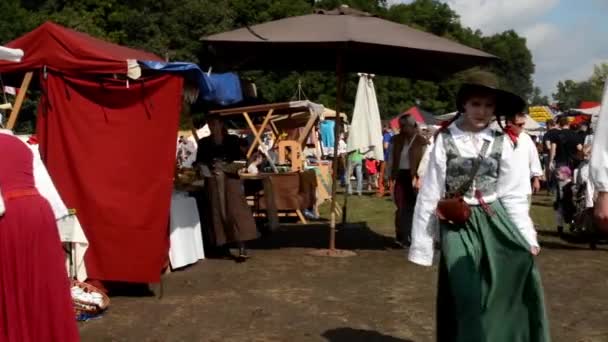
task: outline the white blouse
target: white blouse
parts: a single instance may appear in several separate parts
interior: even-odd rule
[[[511,142],[512,149],[514,149],[512,158],[514,162],[504,166],[510,168],[504,172],[514,177],[504,177],[498,180],[501,184],[498,186],[503,192],[498,195],[502,198],[515,196],[516,197],[521,193],[528,195],[532,195],[532,189],[530,179],[533,177],[540,177],[543,173],[537,150],[530,136],[526,133],[521,133],[518,138],[516,147]]]
[[[434,241],[439,239],[439,227],[436,223],[435,212],[438,201],[444,196],[446,179],[447,157],[442,134],[438,134],[430,155],[429,163],[422,182],[422,188],[418,195],[414,213],[412,232],[412,241],[408,258],[411,262],[425,266],[432,266],[434,250]],[[491,153],[494,142],[494,132],[491,128],[475,133],[465,132],[459,129],[455,123],[448,128],[454,139],[455,144],[461,156],[473,158],[478,156],[485,140],[491,142],[486,152],[486,157]],[[519,231],[530,245],[538,247],[536,232],[529,214],[529,209],[526,195],[521,193],[520,197],[512,198],[508,201],[502,201],[507,213]],[[487,203],[491,203],[499,199],[499,194],[503,193],[501,186],[505,183],[511,183],[510,177],[514,177],[513,173],[505,172],[512,168],[512,164],[516,162],[513,157],[513,146],[510,140],[506,136],[503,142],[499,173],[499,178],[506,182],[498,181],[496,194],[484,194],[483,200]],[[479,205],[477,199],[465,197],[465,201],[471,205]],[[529,182],[528,178],[520,181]]]

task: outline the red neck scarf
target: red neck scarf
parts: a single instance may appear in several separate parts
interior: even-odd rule
[[[505,135],[506,133],[513,143],[516,148],[517,145],[518,135],[514,130],[512,126],[508,125],[504,128]]]
[[[31,145],[37,145],[39,143],[37,138],[36,135],[31,135],[29,139],[27,141],[28,144]]]

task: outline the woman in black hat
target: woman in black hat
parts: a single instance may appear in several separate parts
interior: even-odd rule
[[[540,250],[526,206],[512,207],[501,201],[501,184],[510,182],[511,174],[505,172],[512,162],[513,142],[502,132],[490,129],[490,123],[495,117],[522,112],[526,103],[517,95],[498,89],[495,75],[485,72],[476,72],[470,76],[459,92],[457,100],[459,115],[438,133],[416,203],[409,260],[417,264],[430,266],[433,260],[434,240],[438,240],[441,247],[437,315],[438,341],[497,342],[544,342],[550,340],[540,277],[533,258]],[[439,226],[432,221],[437,217],[440,221]],[[529,224],[521,224],[523,217]]]

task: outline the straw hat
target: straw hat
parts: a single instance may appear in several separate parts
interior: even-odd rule
[[[468,75],[458,92],[456,101],[458,110],[462,113],[464,112],[464,104],[470,95],[480,92],[492,93],[496,95],[496,115],[505,116],[509,116],[523,111],[526,105],[525,101],[520,96],[505,90],[500,89],[498,85],[498,80],[495,74],[485,71],[477,71]]]

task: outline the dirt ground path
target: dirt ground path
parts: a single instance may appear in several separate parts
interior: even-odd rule
[[[368,341],[375,342],[434,341],[434,311],[436,287],[436,267],[422,268],[406,262],[404,250],[395,249],[389,237],[391,229],[369,228],[364,225],[354,225],[338,232],[339,247],[354,249],[359,254],[355,257],[342,259],[322,258],[307,255],[308,250],[326,245],[327,227],[287,227],[252,249],[253,258],[242,265],[226,260],[206,260],[184,270],[168,274],[164,279],[164,297],[113,297],[111,309],[102,318],[81,324],[82,341],[314,341],[347,342]],[[600,245],[600,250],[590,251],[587,246],[567,244],[552,236],[543,236],[544,248],[538,259],[544,283],[553,341],[608,341],[608,248]]]

